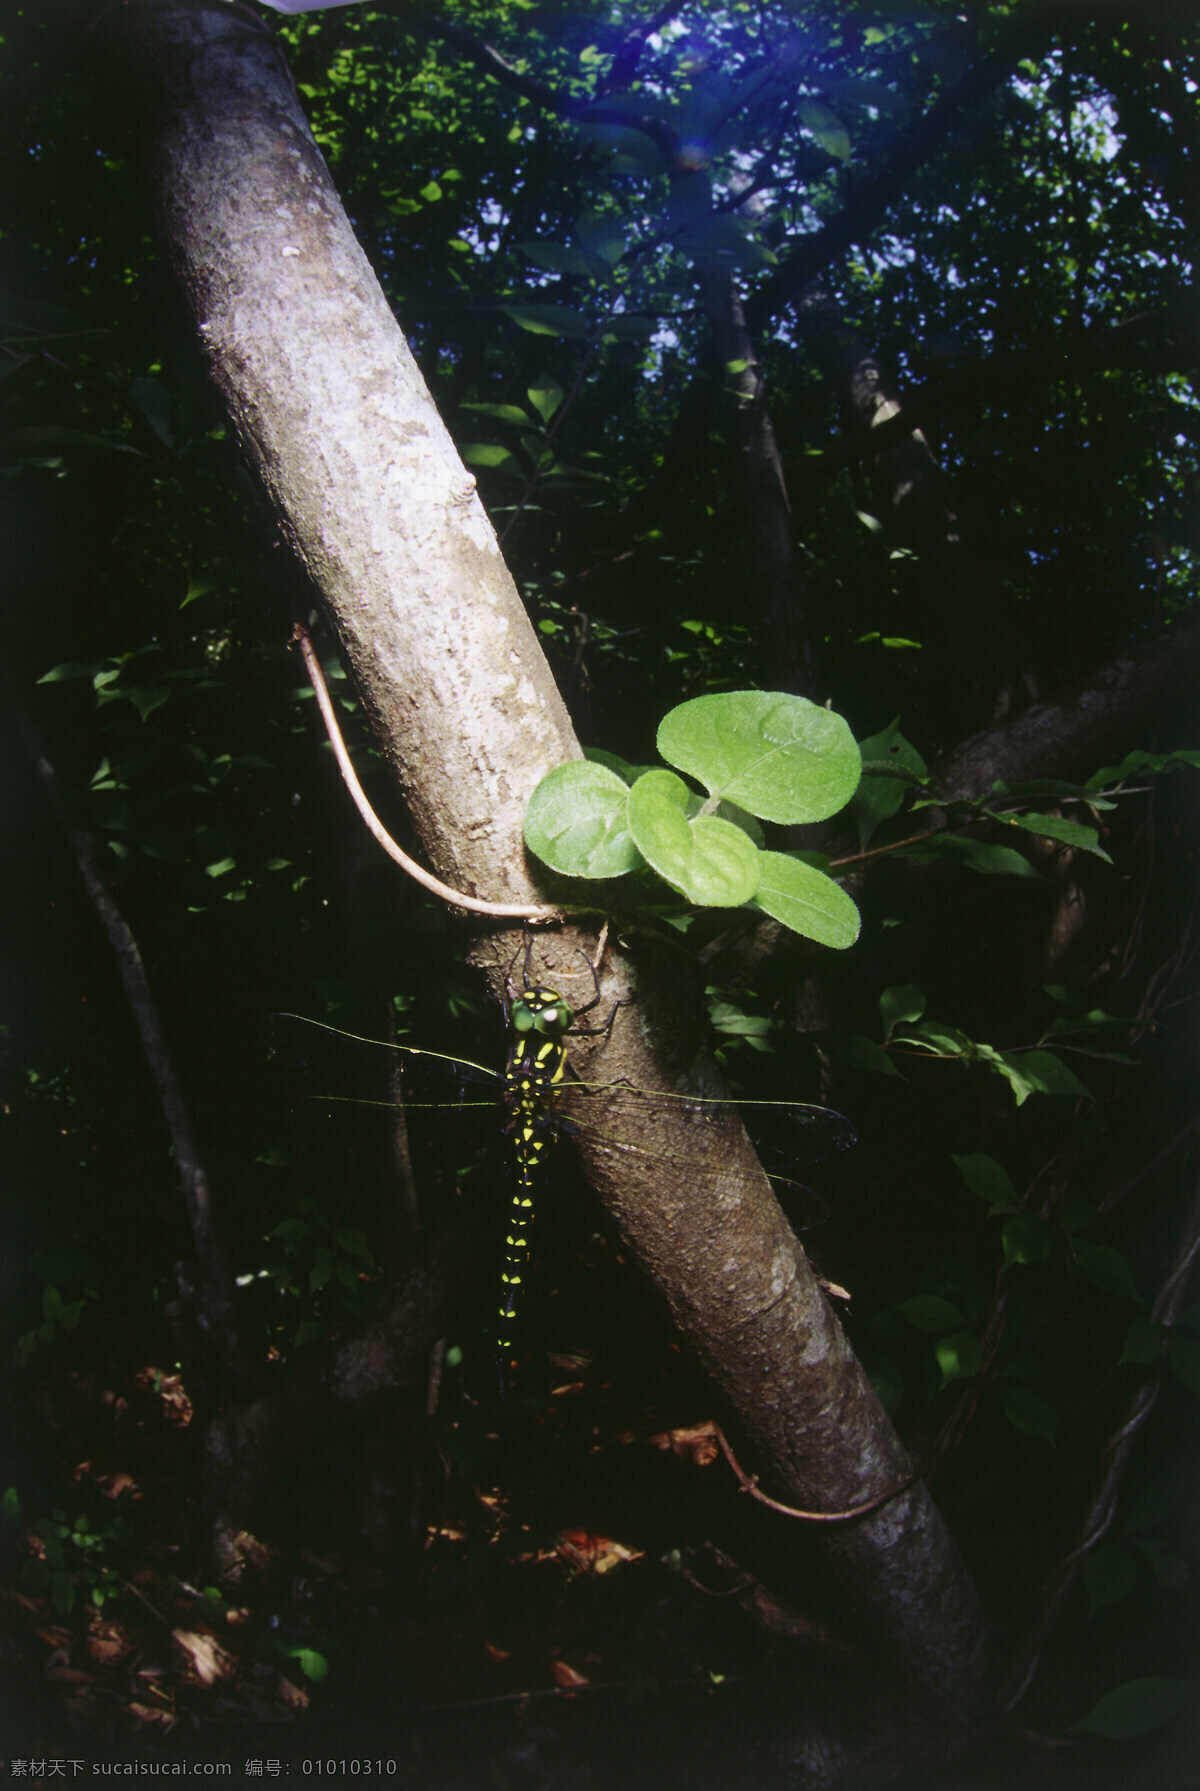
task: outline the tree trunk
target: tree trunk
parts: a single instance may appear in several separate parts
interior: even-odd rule
[[[521,818],[528,794],[549,767],[581,753],[469,472],[463,467],[369,264],[356,241],[271,38],[225,8],[132,0],[110,22],[137,83],[143,159],[153,187],[161,236],[188,297],[204,352],[247,454],[325,610],[379,741],[438,873],[456,889],[515,902],[536,900],[521,848]]]
[[[121,54],[123,100],[136,80],[147,162],[165,241],[193,307],[197,329],[243,444],[325,608],[430,858],[455,886],[513,901],[537,894],[520,842],[523,803],[543,772],[579,750],[482,508],[349,225],[270,38],[224,7],[182,0],[135,0],[106,14],[105,29]],[[730,1406],[775,1496],[804,1508],[844,1509],[902,1483],[910,1466],[737,1124],[713,1133],[677,1125],[668,1138],[605,1135],[602,1095],[588,1108],[591,1171],[634,1255],[658,1285],[685,1338]],[[947,1751],[979,1713],[983,1689],[983,1626],[972,1585],[928,1492],[919,1483],[867,1518],[821,1532],[849,1596],[876,1636],[880,1678],[896,1697],[862,1705],[842,1738],[819,1723],[783,1745],[796,1784],[840,1783],[854,1760]],[[637,1001],[593,1052],[589,1072],[675,1092],[696,1086],[698,1072],[677,993],[652,961],[638,964]],[[570,941],[548,939],[538,947],[539,975],[579,976]],[[634,994],[630,956],[618,953],[605,996]],[[496,981],[508,952],[494,939],[479,943]],[[718,1159],[720,1190],[697,1201]]]
[[[764,388],[764,378],[733,276],[726,267],[715,267],[704,281],[703,300],[722,373],[722,384],[734,403],[733,436],[741,478],[740,518],[747,542],[745,586],[745,613],[761,618],[756,630],[764,675],[771,686],[813,699],[817,698],[817,674],[794,537],[795,530],[781,461]]]

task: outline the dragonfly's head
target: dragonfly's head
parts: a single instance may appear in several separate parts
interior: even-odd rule
[[[573,1010],[567,1001],[551,988],[535,987],[523,991],[512,1003],[510,1011],[510,1025],[515,1033],[523,1035],[535,1032],[547,1038],[562,1038],[569,1032],[574,1018]]]

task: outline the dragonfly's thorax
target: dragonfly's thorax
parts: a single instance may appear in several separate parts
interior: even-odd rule
[[[565,1077],[567,1063],[565,1041],[573,1019],[572,1008],[556,991],[541,986],[525,990],[512,1002],[509,1015],[511,1037],[505,1075],[506,1099],[512,1114],[525,1125],[516,1127],[519,1140],[525,1129],[543,1130],[552,1098]]]

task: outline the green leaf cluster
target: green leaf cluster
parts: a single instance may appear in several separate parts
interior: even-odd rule
[[[755,690],[699,697],[674,709],[661,723],[656,742],[663,757],[699,782],[708,794],[702,799],[674,772],[662,769],[620,772],[597,758],[558,767],[544,778],[530,798],[525,821],[525,842],[540,860],[563,875],[603,881],[649,868],[693,905],[715,907],[752,907],[817,942],[843,950],[857,939],[859,922],[854,903],[824,871],[798,857],[766,850],[757,820],[791,824],[824,820],[845,806],[861,775],[858,749],[843,719],[801,698]]]
[[[267,1240],[282,1247],[282,1257],[272,1257],[257,1275],[242,1278],[245,1284],[259,1279],[271,1286],[286,1309],[297,1303],[303,1313],[289,1339],[293,1350],[324,1337],[330,1316],[336,1311],[360,1318],[370,1309],[382,1269],[362,1229],[335,1221],[313,1199],[302,1200],[299,1213],[276,1224]],[[284,1167],[279,1153],[269,1153],[271,1167]]]
[[[84,1513],[70,1519],[64,1509],[56,1508],[33,1524],[33,1534],[36,1540],[19,1573],[20,1584],[33,1594],[47,1596],[54,1611],[62,1618],[73,1614],[81,1598],[98,1611],[127,1591],[127,1583],[114,1563],[114,1558],[124,1563],[134,1542],[134,1510],[131,1492],[124,1490],[102,1522],[96,1523]],[[8,1488],[4,1496],[4,1517],[10,1528],[21,1521],[20,1499],[15,1488]]]

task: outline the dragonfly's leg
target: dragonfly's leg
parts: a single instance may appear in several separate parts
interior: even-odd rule
[[[629,1004],[618,999],[614,1003],[606,1021],[601,1026],[589,1027],[581,1027],[573,1022],[571,1031],[574,1036],[594,1036],[610,1032],[619,1008]],[[599,980],[597,964],[590,959],[581,951],[592,975],[594,990],[593,998],[583,1006],[575,1010],[574,1021],[593,1010],[602,999],[602,992]],[[603,942],[597,954],[597,960],[603,957]]]

